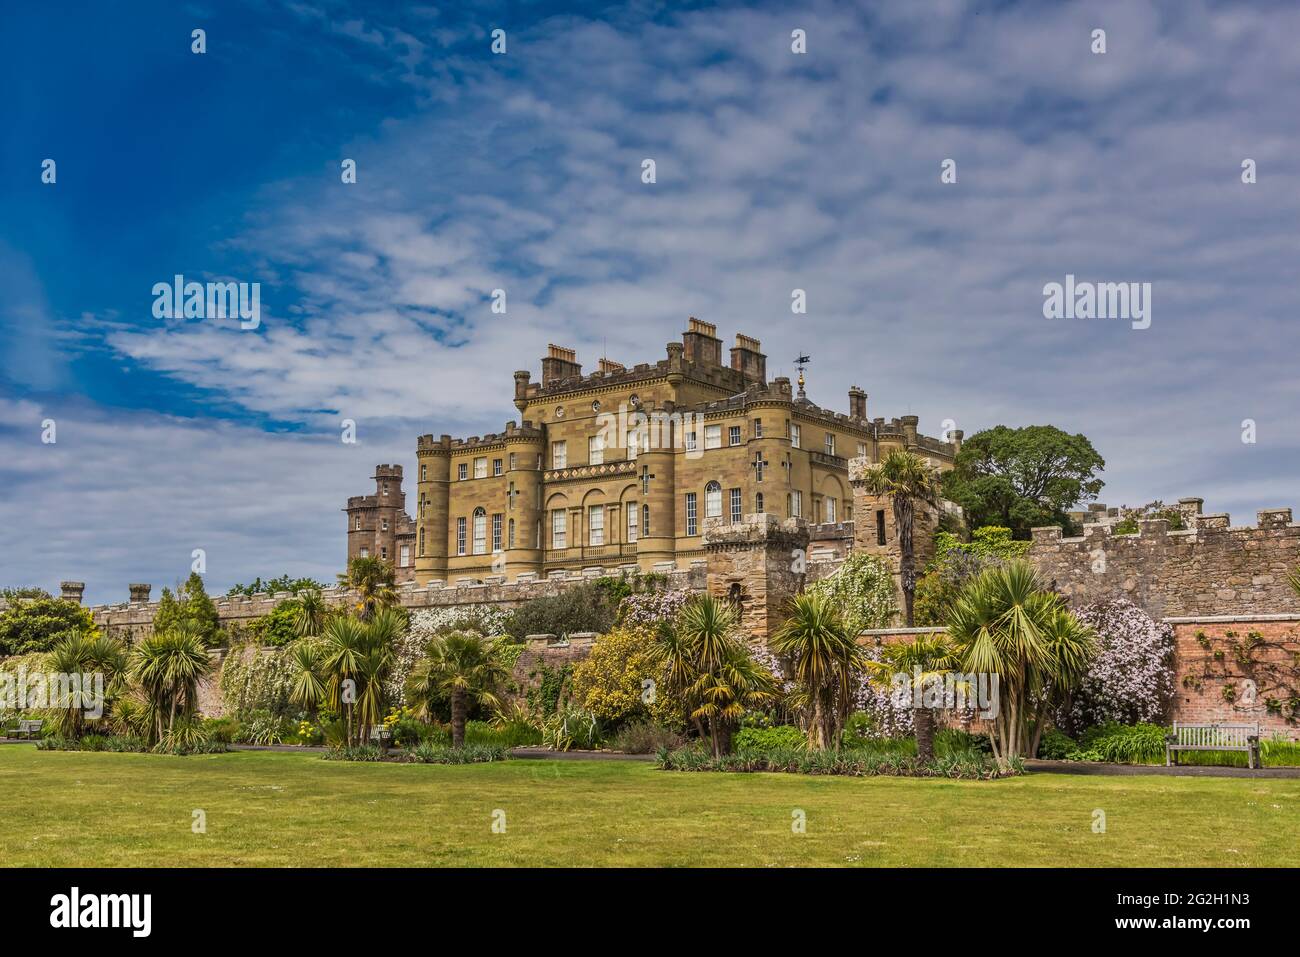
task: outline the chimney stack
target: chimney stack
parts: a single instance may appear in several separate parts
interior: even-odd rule
[[[62,599],[74,601],[80,605],[82,602],[85,586],[85,582],[71,581],[62,581],[60,584]]]
[[[851,386],[848,393],[849,401],[849,414],[851,418],[856,419],[865,420],[867,416],[867,394],[857,386]]]
[[[148,603],[150,599],[151,584],[147,583],[133,583],[129,585],[130,603]]]
[[[687,330],[682,337],[685,359],[690,362],[707,367],[721,367],[721,340],[716,337],[716,325],[698,319],[690,316]]]
[[[544,387],[555,381],[581,375],[581,366],[576,360],[576,351],[570,348],[560,346],[553,344],[548,344],[548,354],[542,361],[542,383]]]
[[[734,346],[730,351],[732,369],[741,372],[746,383],[753,382],[766,383],[766,357],[761,351],[760,340],[741,334],[737,332]]]

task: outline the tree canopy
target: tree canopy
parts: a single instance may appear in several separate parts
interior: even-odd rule
[[[1067,511],[1096,499],[1104,483],[1097,475],[1106,463],[1083,434],[1068,434],[1052,425],[1013,427],[1000,426],[977,433],[964,443],[951,471],[943,477],[943,496],[964,508],[968,527],[995,525],[1010,527],[1017,538],[1026,539],[1034,526],[1058,525],[1070,531],[1073,526]]]

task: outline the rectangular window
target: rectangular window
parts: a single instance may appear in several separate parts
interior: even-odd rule
[[[474,478],[479,479],[487,477],[487,457],[476,457],[474,460]]]
[[[827,455],[835,455],[835,436],[830,433],[826,433],[825,438],[825,451]]]
[[[756,454],[755,462],[754,463],[757,482],[763,482],[764,470],[766,464],[760,452]]]
[[[638,457],[640,444],[640,435],[639,430],[634,429],[627,432],[626,440],[627,456],[627,460],[634,460]]]
[[[466,520],[464,516],[456,518],[456,555],[463,556],[466,552]]]
[[[512,452],[508,454],[508,469],[512,471],[516,469],[516,453]]]
[[[508,522],[508,534],[507,547],[511,549],[515,547],[516,538],[515,537],[515,521],[512,517]]]
[[[498,458],[493,460],[493,476],[499,476],[503,474],[503,463],[501,459]]]
[[[567,444],[565,440],[552,442],[552,469],[561,469],[567,467]]]
[[[381,547],[380,552],[380,559],[387,560],[387,554],[386,547]]]
[[[389,492],[389,486],[387,482],[383,482],[382,485],[382,496],[388,496]]]
[[[650,510],[648,504],[642,506],[641,525],[640,535],[650,536]]]
[[[603,459],[605,444],[603,433],[588,438],[588,460],[589,464],[594,465],[603,464]]]
[[[595,546],[603,545],[605,541],[604,534],[605,529],[604,514],[604,505],[591,505],[588,510],[588,544]]]
[[[857,444],[857,458],[865,458],[867,454],[867,448],[865,443],[859,442]]]
[[[740,488],[733,488],[729,490],[730,502],[730,519],[733,524],[741,522],[743,518],[743,507],[742,492]]]
[[[420,467],[420,481],[427,481],[427,465],[423,464]]]
[[[876,510],[876,523],[877,541],[878,545],[882,546],[886,545],[885,514],[884,510]]]
[[[503,515],[495,512],[492,516],[492,549],[493,553],[501,551],[502,545],[502,525]]]
[[[741,443],[741,426],[729,426],[729,446],[739,446]]]
[[[801,426],[797,424],[791,424],[791,434],[790,436],[792,448],[800,448],[801,436]]]
[[[406,544],[402,544],[399,552],[400,560],[400,567],[407,567],[410,563],[410,546]]]
[[[697,433],[694,431],[690,431],[685,434],[685,451],[695,451],[697,448]]]
[[[360,550],[360,558],[369,558],[369,549],[366,547],[362,547]]]
[[[552,511],[552,549],[567,549],[567,512],[563,509],[557,509]]]
[[[794,489],[791,493],[791,517],[802,517],[803,513],[802,504],[802,492]]]
[[[457,469],[457,474],[458,480],[463,481],[468,478],[468,464],[463,462],[458,464]]]
[[[362,526],[362,521],[360,517],[355,518],[355,530],[361,530]]]
[[[627,534],[626,541],[629,543],[635,543],[638,539],[638,507],[633,503],[629,503],[626,508],[627,528]]]
[[[831,524],[837,522],[837,499],[828,496],[825,500],[825,504],[824,508],[825,514],[825,522]]]
[[[720,448],[722,444],[721,439],[721,425],[707,425],[704,430],[705,450]]]
[[[753,436],[757,439],[763,437],[763,427],[761,419],[757,418],[753,420]]]
[[[381,519],[381,531],[388,532],[389,524],[388,519],[384,518],[386,519]]]
[[[693,536],[697,534],[697,497],[695,492],[690,492],[685,494],[686,526],[686,535]]]

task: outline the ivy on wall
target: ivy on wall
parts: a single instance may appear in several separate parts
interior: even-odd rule
[[[1188,663],[1188,672],[1181,681],[1184,689],[1204,694],[1209,683],[1219,684],[1219,695],[1237,711],[1253,711],[1262,704],[1268,714],[1281,717],[1290,725],[1300,724],[1300,649],[1300,636],[1291,630],[1283,639],[1270,639],[1255,629],[1243,634],[1235,630],[1226,630],[1218,637],[1201,630],[1194,636],[1203,653],[1198,660]]]

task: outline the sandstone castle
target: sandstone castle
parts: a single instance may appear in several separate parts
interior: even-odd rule
[[[399,583],[530,578],[594,568],[636,568],[644,572],[684,569],[705,555],[705,525],[740,525],[749,515],[802,519],[827,543],[846,538],[855,519],[848,461],[876,462],[895,447],[915,451],[938,469],[950,468],[963,434],[956,430],[948,442],[918,434],[916,416],[868,419],[866,393],[855,386],[848,391],[848,413],[834,412],[808,400],[801,376],[796,390],[787,377],[769,378],[759,340],[737,334],[727,362],[715,325],[691,317],[680,342],[668,343],[666,358],[629,367],[602,358],[596,371],[585,375],[573,350],[552,345],[542,362],[540,383],[527,370],[514,373],[514,403],[521,417],[499,433],[460,439],[422,435],[417,444],[418,471],[413,516],[407,510],[401,465],[377,466],[375,493],[347,500],[347,559],[372,555],[394,563]],[[883,505],[864,516],[885,546],[893,517]]]

